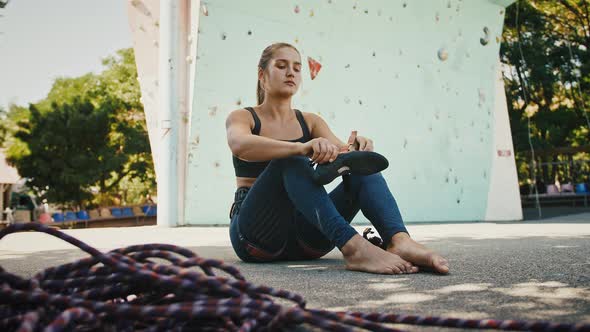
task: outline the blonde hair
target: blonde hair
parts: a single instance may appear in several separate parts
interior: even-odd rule
[[[270,61],[274,55],[276,51],[284,47],[289,47],[293,49],[298,53],[300,52],[293,45],[286,43],[275,43],[270,45],[263,50],[261,57],[259,61],[258,68],[264,71],[266,70]],[[258,105],[262,104],[264,100],[264,91],[261,86],[260,81],[258,79],[256,93],[257,97],[257,101]]]

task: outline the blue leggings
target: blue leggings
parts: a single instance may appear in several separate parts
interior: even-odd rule
[[[315,183],[312,179],[313,169],[308,158],[298,156],[272,160],[260,175],[250,189],[239,188],[236,195],[236,200],[231,212],[230,237],[234,249],[239,258],[246,262],[267,262],[281,260],[303,260],[319,258],[332,250],[335,246],[341,249],[349,239],[358,232],[349,224],[360,209],[376,229],[386,245],[390,243],[392,236],[398,232],[407,232],[396,202],[381,173],[366,176],[350,175],[350,183],[349,194],[345,192],[343,183],[339,184],[329,195],[323,186]]]

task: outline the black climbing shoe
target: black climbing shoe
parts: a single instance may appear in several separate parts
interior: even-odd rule
[[[317,165],[314,171],[313,178],[316,183],[324,185],[329,183],[339,176],[348,174],[367,175],[377,173],[387,168],[389,163],[385,157],[375,152],[369,151],[353,151],[340,154],[333,162]]]
[[[375,236],[368,236],[375,233],[370,227],[364,229],[363,233],[363,237],[371,243],[376,246],[385,250],[383,240],[378,236],[374,235]]]

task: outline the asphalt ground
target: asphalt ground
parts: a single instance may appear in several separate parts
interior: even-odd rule
[[[318,308],[336,311],[347,310],[482,319],[547,320],[560,323],[590,323],[590,212],[548,216],[540,220],[533,219],[519,222],[410,224],[408,229],[414,239],[437,251],[449,259],[452,273],[444,275],[422,272],[418,274],[387,276],[345,270],[339,251],[335,250],[319,260],[260,264],[243,263],[238,259],[230,245],[227,227],[187,227],[170,229],[153,226],[121,228],[73,229],[65,232],[103,251],[135,244],[156,243],[170,243],[191,249],[202,257],[220,259],[237,267],[248,281],[298,293],[306,299],[308,308]],[[45,234],[28,232],[9,235],[0,241],[0,265],[9,272],[28,277],[43,269],[87,257],[87,254],[69,244]],[[395,327],[413,331],[432,330],[442,331],[458,329],[432,328],[399,325]],[[365,226],[357,226],[359,234]]]

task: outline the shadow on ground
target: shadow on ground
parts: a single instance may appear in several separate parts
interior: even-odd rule
[[[387,276],[345,271],[339,252],[335,250],[322,259],[311,261],[283,262],[268,264],[249,264],[239,261],[230,247],[189,247],[202,257],[221,259],[236,266],[250,282],[287,290],[300,294],[306,299],[309,308],[321,308],[331,310],[349,310],[369,312],[384,312],[481,319],[485,318],[502,319],[547,320],[564,323],[590,322],[590,237],[530,237],[479,239],[465,237],[426,241],[426,245],[449,257],[453,272],[445,276],[426,273],[411,275]],[[1,253],[0,265],[9,272],[29,277],[42,269],[88,256],[84,252],[73,250],[61,250],[33,254],[23,253]],[[399,326],[411,330],[425,330],[421,327]]]

